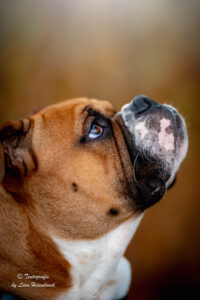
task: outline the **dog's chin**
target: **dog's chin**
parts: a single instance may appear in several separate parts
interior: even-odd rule
[[[172,106],[164,105],[160,105],[153,111],[138,118],[131,111],[128,104],[123,107],[120,113],[118,113],[115,117],[123,132],[132,163],[133,169],[133,186],[131,189],[134,201],[138,210],[143,210],[157,202],[162,198],[166,190],[172,186],[175,180],[177,172],[187,152],[188,142],[185,123],[183,119]]]

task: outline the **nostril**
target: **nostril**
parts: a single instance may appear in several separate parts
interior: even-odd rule
[[[139,114],[143,113],[148,110],[151,106],[156,104],[157,106],[157,103],[151,99],[145,96],[141,95],[136,97],[135,97],[133,101],[132,102],[132,109],[134,113]]]
[[[149,109],[150,105],[151,106],[147,99],[146,98],[142,96],[139,96],[135,98],[133,102],[133,106],[136,114],[137,113],[139,114],[144,112]]]

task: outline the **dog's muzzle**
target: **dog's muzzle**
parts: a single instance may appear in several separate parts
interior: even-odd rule
[[[188,141],[185,123],[181,115],[177,111],[176,109],[168,105],[162,105],[145,96],[137,96],[134,100],[122,107],[121,112],[116,114],[115,119],[120,125],[126,141],[133,167],[134,186],[131,188],[134,200],[139,210],[143,210],[161,199],[164,193],[171,185],[175,178],[176,173],[187,152],[188,146]]]

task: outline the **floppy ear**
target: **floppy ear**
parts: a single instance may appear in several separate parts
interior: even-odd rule
[[[30,118],[18,121],[5,123],[0,130],[0,183],[8,175],[12,177],[21,178],[25,176],[31,171],[35,169],[37,165],[34,153],[32,149],[32,145],[31,141],[32,135],[32,122]]]

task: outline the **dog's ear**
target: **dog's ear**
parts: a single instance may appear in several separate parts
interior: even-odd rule
[[[0,130],[0,181],[1,183],[5,177],[9,176],[14,177],[20,179],[27,175],[28,173],[36,168],[36,161],[32,147],[32,122],[30,118],[18,121],[5,123]]]

